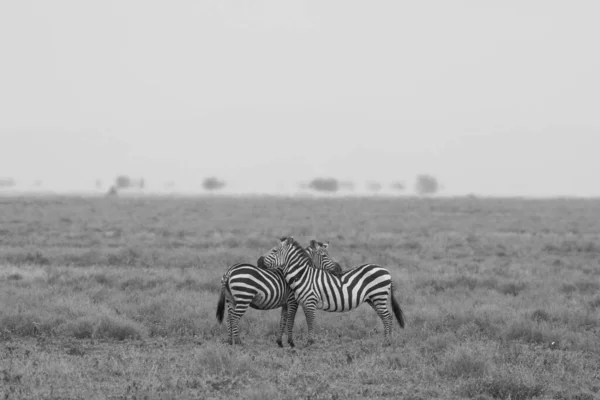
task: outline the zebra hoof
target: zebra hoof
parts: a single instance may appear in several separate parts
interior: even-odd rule
[[[288,340],[288,343],[291,348],[294,348],[295,346],[295,344],[293,340]]]
[[[308,339],[307,342],[307,346],[310,346],[314,344],[315,343],[314,339]]]
[[[281,339],[277,339],[276,342],[279,347],[283,347],[283,344]]]

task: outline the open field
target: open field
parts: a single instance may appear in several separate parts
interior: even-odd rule
[[[600,200],[438,199],[286,199],[282,198],[88,199],[56,198],[0,198],[0,394],[8,398],[146,398],[335,399],[358,398],[456,399],[600,399]],[[305,348],[306,324],[300,311],[296,321],[296,349],[276,347],[275,340],[280,311],[249,310],[240,323],[243,346],[226,346],[226,325],[218,325],[214,316],[222,273],[234,262],[253,262],[276,243],[276,238],[290,233],[303,244],[312,238],[331,241],[330,252],[345,268],[369,261],[387,267],[395,278],[396,293],[408,321],[403,331],[395,323],[391,348],[382,346],[383,324],[367,305],[347,314],[317,313],[316,344]]]

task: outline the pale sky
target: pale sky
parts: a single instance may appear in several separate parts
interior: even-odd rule
[[[436,176],[444,186],[443,194],[600,196],[600,1],[455,0],[391,1],[257,1],[8,0],[0,2],[0,177],[12,177],[26,187],[39,178],[47,188],[92,188],[96,178],[108,183],[119,173],[145,178],[151,188],[172,180],[178,187],[198,187],[206,176],[215,175],[241,187],[293,186],[321,175],[362,183],[368,180],[413,182],[419,172]]]

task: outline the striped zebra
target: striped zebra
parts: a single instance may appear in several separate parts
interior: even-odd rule
[[[306,250],[312,260],[314,265],[319,268],[327,270],[341,278],[343,271],[341,265],[330,257],[329,258],[327,249],[329,245],[329,242],[323,243],[315,240],[311,240],[309,245]],[[317,249],[321,250],[317,256]],[[319,255],[324,253],[324,256]]]
[[[278,335],[276,341],[279,346],[283,347],[282,336],[287,325],[288,344],[294,348],[293,333],[293,319],[291,324],[287,324],[289,315],[295,318],[298,304],[293,293],[285,281],[282,269],[268,269],[241,262],[230,267],[221,279],[221,290],[216,311],[216,317],[219,323],[222,323],[226,305],[228,322],[229,344],[241,343],[239,336],[239,321],[248,309],[270,310],[282,307]]]
[[[385,269],[375,264],[367,264],[359,266],[343,273],[341,278],[327,271],[315,267],[325,268],[331,267],[333,261],[328,257],[326,248],[317,246],[314,240],[306,251],[291,237],[281,239],[279,244],[257,260],[258,267],[271,268],[279,268],[283,270],[285,280],[294,292],[297,302],[302,305],[306,316],[308,331],[308,345],[314,343],[314,329],[315,309],[331,312],[345,312],[356,308],[364,302],[370,305],[381,319],[384,326],[384,342],[389,343],[392,327],[392,317],[387,305],[388,296],[391,298],[392,310],[401,328],[405,326],[404,315],[394,295],[394,289],[390,273]],[[293,324],[291,312],[288,316],[288,331]]]

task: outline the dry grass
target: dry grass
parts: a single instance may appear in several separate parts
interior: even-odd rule
[[[600,260],[600,201],[574,200],[530,201],[515,199],[288,199],[266,198],[132,199],[0,199],[0,394],[8,398],[233,398],[256,399],[295,398],[328,399],[358,398],[591,399],[600,396]],[[253,262],[281,236],[289,233],[304,243],[313,237],[331,241],[331,254],[346,267],[370,261],[386,266],[394,277],[398,296],[407,318],[407,329],[395,328],[392,347],[382,347],[382,323],[367,305],[345,314],[318,313],[316,345],[304,347],[306,328],[301,312],[297,318],[297,349],[280,349],[274,344],[280,312],[250,310],[241,323],[243,346],[225,346],[226,326],[217,324],[214,316],[221,274],[235,262]]]

